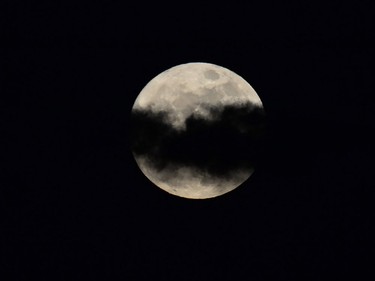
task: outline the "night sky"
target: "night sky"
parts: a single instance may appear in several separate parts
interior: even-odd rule
[[[1,80],[0,116],[1,148],[0,179],[0,280],[311,280],[339,280],[345,277],[364,280],[373,273],[373,250],[368,242],[373,239],[374,174],[372,148],[374,144],[374,75],[372,61],[374,57],[374,4],[370,1],[327,1],[321,5],[315,2],[249,4],[241,6],[222,2],[212,5],[183,2],[168,6],[160,4],[138,4],[114,1],[73,4],[44,1],[22,5],[13,1],[7,8],[5,42],[1,50],[3,74]],[[248,81],[261,98],[267,117],[266,132],[254,173],[246,183],[224,196],[206,200],[189,200],[170,195],[153,185],[142,173],[134,160],[130,147],[131,108],[139,92],[157,74],[175,65],[189,62],[209,62],[228,68]]]

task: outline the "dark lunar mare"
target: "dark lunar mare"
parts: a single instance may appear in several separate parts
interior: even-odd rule
[[[249,103],[216,107],[207,104],[203,106],[210,112],[210,119],[195,115],[191,115],[185,120],[186,130],[177,130],[171,126],[167,112],[155,112],[151,110],[139,110],[133,109],[131,117],[132,124],[131,129],[131,149],[135,156],[147,159],[149,165],[154,169],[161,171],[166,168],[183,166],[206,172],[216,178],[230,178],[236,171],[243,170],[247,171],[253,168],[262,150],[261,144],[265,128],[265,113],[262,107]]]

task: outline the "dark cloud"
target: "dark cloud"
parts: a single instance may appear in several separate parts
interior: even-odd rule
[[[227,177],[236,171],[252,168],[257,161],[261,148],[261,142],[264,131],[265,121],[265,116],[263,108],[250,103],[238,105],[230,105],[218,107],[213,107],[208,104],[204,106],[210,114],[209,119],[198,115],[191,115],[185,120],[186,130],[177,130],[170,125],[167,112],[154,112],[150,110],[132,110],[132,129],[131,136],[132,150],[135,155],[146,158],[154,170],[162,171],[167,167],[189,167],[203,171],[217,177]]]

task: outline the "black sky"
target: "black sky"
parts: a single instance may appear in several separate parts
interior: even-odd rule
[[[0,208],[1,216],[0,273],[13,277],[1,280],[121,280],[299,280],[335,280],[348,276],[362,280],[372,272],[372,249],[369,244],[374,218],[372,210],[374,178],[372,171],[374,73],[372,64],[374,45],[373,3],[369,1],[327,1],[323,4],[300,2],[287,4],[255,3],[237,6],[232,3],[216,5],[183,3],[166,6],[160,3],[139,5],[117,1],[95,2],[83,5],[44,1],[24,5],[13,1],[6,8],[6,42],[3,50],[0,114],[2,154],[0,177]],[[225,196],[208,200],[188,200],[169,195],[155,187],[145,178],[137,166],[130,151],[130,112],[135,98],[149,80],[161,72],[177,64],[198,61],[213,63],[231,69],[249,82],[261,97],[267,116],[267,137],[262,145],[265,151],[248,182]]]

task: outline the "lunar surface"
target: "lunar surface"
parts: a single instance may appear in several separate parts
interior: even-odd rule
[[[264,131],[264,112],[261,100],[251,85],[238,75],[228,69],[217,65],[206,63],[187,63],[170,68],[153,78],[143,89],[135,100],[131,113],[132,123],[131,141],[133,155],[139,167],[145,176],[158,187],[174,195],[194,199],[203,199],[219,196],[235,189],[248,179],[254,171],[254,166],[257,161],[259,144]]]

